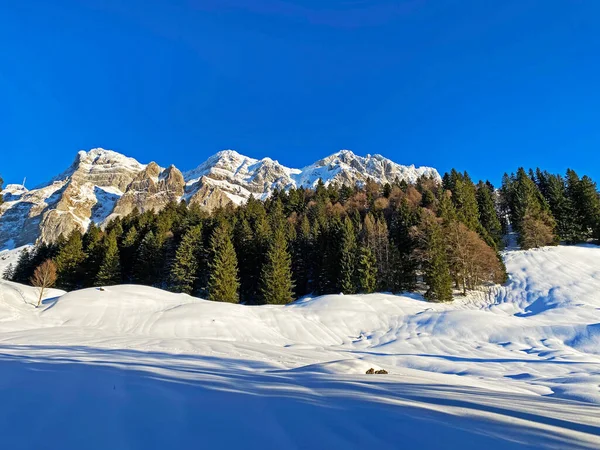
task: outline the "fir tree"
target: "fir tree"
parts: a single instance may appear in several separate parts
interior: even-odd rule
[[[377,269],[375,256],[370,248],[366,245],[362,245],[359,250],[358,263],[358,279],[359,291],[363,293],[371,293],[375,291],[377,280]]]
[[[340,243],[339,263],[340,271],[340,276],[339,285],[343,294],[352,294],[356,292],[356,267],[357,245],[354,227],[351,220],[346,217],[343,222]]]
[[[15,270],[12,263],[9,263],[9,264],[4,271],[2,275],[2,278],[9,281],[13,279]]]
[[[119,284],[122,280],[121,275],[121,269],[117,241],[116,232],[109,232],[105,237],[103,245],[104,249],[103,250],[104,256],[97,275],[95,283],[96,286],[102,286]]]
[[[21,252],[12,276],[11,281],[24,284],[28,283],[32,275],[35,268],[33,265],[33,256],[28,248],[24,248]]]
[[[159,284],[161,277],[161,270],[164,256],[162,244],[161,242],[153,231],[148,231],[141,242],[137,252],[137,260],[135,266],[135,281],[144,284],[153,286]]]
[[[291,265],[291,259],[288,251],[284,228],[279,225],[275,230],[273,239],[270,246],[267,256],[267,262],[262,271],[261,284],[261,290],[263,301],[269,304],[285,304],[290,303],[293,299],[293,291],[294,285],[292,280]]]
[[[487,184],[480,181],[477,186],[477,199],[479,215],[479,221],[493,241],[496,248],[502,248],[502,228],[500,220],[497,213],[493,197],[493,192]]]
[[[413,208],[406,199],[402,200],[392,219],[391,233],[391,238],[395,251],[394,250],[393,270],[391,275],[392,285],[392,290],[396,292],[405,291],[410,291],[415,290],[418,264],[414,256],[416,244],[412,231],[420,222],[417,208]]]
[[[239,300],[239,283],[237,262],[237,258],[234,247],[231,241],[230,232],[228,226],[221,222],[213,231],[210,242],[210,274],[208,290],[210,300],[237,303]]]
[[[424,271],[425,281],[428,287],[424,297],[429,301],[440,302],[452,300],[452,280],[450,274],[442,228],[438,221],[435,217],[425,216],[422,223],[423,243]]]
[[[172,284],[172,289],[176,292],[191,294],[195,291],[196,284],[199,277],[198,273],[202,259],[203,245],[202,226],[198,225],[189,229],[183,237],[177,249],[174,262],[171,268],[170,277]]]
[[[57,255],[54,259],[57,271],[57,286],[62,289],[68,290],[72,290],[81,286],[82,282],[82,265],[86,256],[83,250],[82,236],[78,231],[74,230],[69,236],[65,243],[60,249]]]

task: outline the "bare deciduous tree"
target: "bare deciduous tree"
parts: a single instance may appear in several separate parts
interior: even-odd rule
[[[31,284],[39,289],[39,298],[36,307],[40,306],[45,290],[52,287],[55,283],[57,278],[57,269],[55,263],[51,259],[47,259],[35,269],[34,273],[31,279]]]

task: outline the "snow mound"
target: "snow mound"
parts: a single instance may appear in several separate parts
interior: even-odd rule
[[[103,417],[117,418],[109,426],[114,430],[129,417],[174,427],[174,440],[197,439],[201,422],[202,438],[226,448],[238,448],[250,439],[266,448],[351,448],[394,443],[400,426],[407,447],[436,448],[450,443],[461,448],[600,448],[600,247],[574,246],[504,253],[511,280],[505,285],[467,295],[447,304],[431,304],[416,295],[332,295],[303,299],[289,305],[254,307],[213,302],[136,285],[109,286],[65,293],[51,291],[40,309],[33,308],[37,290],[12,283],[0,283],[0,386],[11,386],[11,398],[0,396],[7,412],[32,403],[41,415],[68,420],[89,432]],[[14,436],[16,441],[26,435],[31,448],[39,448],[44,437],[38,433],[18,433],[19,423],[0,411],[0,436]],[[144,447],[146,432],[120,434],[130,447]],[[223,440],[223,433],[212,433],[224,423],[236,429],[235,437]],[[91,403],[98,416],[72,413],[67,419],[61,413],[88,410]],[[58,415],[50,413],[67,398],[70,406]],[[369,368],[387,370],[389,375],[366,375]],[[67,441],[64,448],[82,448],[82,441]],[[160,436],[153,435],[152,443],[167,444]],[[100,436],[95,448],[103,448]],[[127,411],[124,417],[114,411]]]

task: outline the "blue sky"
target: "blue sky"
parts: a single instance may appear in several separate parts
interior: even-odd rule
[[[443,172],[453,167],[497,183],[503,173],[524,165],[562,172],[569,166],[600,180],[600,2],[591,1],[369,0],[338,1],[318,0],[71,0],[2,2],[0,17],[2,60],[0,67],[0,171],[6,182],[19,182],[27,175],[30,186],[44,181],[69,166],[78,150],[102,147],[120,151],[143,162],[172,163],[186,171],[221,149],[232,148],[252,157],[269,156],[288,166],[300,167],[345,147],[359,154],[380,153],[400,163],[433,166]]]

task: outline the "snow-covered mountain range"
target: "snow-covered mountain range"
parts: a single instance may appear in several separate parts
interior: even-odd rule
[[[369,178],[381,183],[392,182],[397,179],[413,182],[423,175],[439,178],[438,172],[433,168],[400,165],[380,155],[358,156],[348,150],[343,150],[301,169],[288,168],[269,158],[258,160],[244,156],[232,150],[222,151],[212,156],[193,170],[183,173],[174,166],[163,168],[154,163],[144,164],[111,150],[94,149],[89,151],[80,151],[69,168],[46,184],[30,190],[20,185],[8,185],[2,192],[5,202],[0,208],[0,248],[7,248],[31,243],[40,238],[45,241],[51,241],[76,229],[85,230],[92,222],[101,225],[115,217],[127,215],[136,208],[140,211],[158,210],[171,201],[185,200],[211,210],[231,202],[241,204],[251,196],[262,199],[266,198],[276,189],[288,189],[292,187],[313,187],[321,178],[325,184],[334,183],[352,185],[363,183]]]

